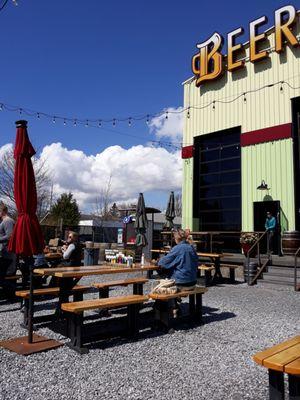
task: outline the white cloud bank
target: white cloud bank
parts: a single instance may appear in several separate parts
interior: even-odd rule
[[[97,197],[105,190],[111,176],[111,201],[128,201],[137,198],[138,192],[177,190],[181,188],[182,172],[182,164],[179,152],[172,153],[163,148],[156,148],[140,145],[125,149],[119,146],[111,146],[95,155],[87,155],[82,151],[68,149],[60,143],[54,143],[44,147],[39,158],[46,161],[50,174],[55,194],[59,195],[64,192],[72,192],[82,210],[92,210]],[[0,158],[12,146],[8,144],[0,147]]]
[[[174,143],[181,143],[183,136],[183,129],[184,113],[182,112],[183,108],[181,107],[176,108],[170,107],[164,111],[168,112],[168,118],[166,118],[166,113],[152,119],[149,124],[150,132],[154,134],[158,139],[162,139],[166,140],[167,138]]]

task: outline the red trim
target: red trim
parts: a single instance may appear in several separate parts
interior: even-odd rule
[[[241,134],[241,147],[246,146],[278,140],[290,138],[292,137],[292,126],[291,122],[286,124],[280,125],[268,128],[258,130]]]
[[[191,158],[194,156],[194,146],[192,145],[190,146],[188,146],[182,147],[182,159],[186,159]]]

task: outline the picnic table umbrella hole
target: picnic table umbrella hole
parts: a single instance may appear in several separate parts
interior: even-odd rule
[[[37,203],[37,197],[35,177],[31,159],[35,155],[35,151],[29,139],[27,131],[27,121],[21,120],[16,122],[17,131],[14,152],[15,163],[14,182],[14,194],[18,215],[12,236],[9,243],[9,250],[23,257],[31,257],[35,255],[43,253],[44,245],[44,241],[42,231],[36,215]],[[28,336],[22,337],[0,342],[0,346],[21,354],[26,355],[55,348],[61,345],[59,342],[37,335],[33,335],[32,312],[33,314],[33,264],[30,267],[30,290],[29,313]]]

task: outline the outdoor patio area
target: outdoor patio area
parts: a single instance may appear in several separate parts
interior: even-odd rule
[[[188,329],[184,324],[172,334],[160,334],[156,332],[144,331],[136,342],[117,339],[91,345],[89,354],[81,355],[64,346],[55,350],[26,357],[1,349],[1,369],[2,373],[0,399],[87,399],[178,399],[268,399],[268,377],[267,370],[256,365],[252,360],[252,355],[257,352],[298,334],[299,310],[300,303],[299,294],[291,288],[260,283],[252,288],[244,284],[213,286],[203,297],[203,325]],[[27,334],[20,326],[22,319],[18,304],[0,304],[0,337],[9,338]],[[44,327],[37,332],[62,341],[67,341],[62,335],[57,334],[51,329]],[[127,289],[115,289],[113,295],[125,293]],[[144,291],[149,291],[152,285],[150,281]],[[83,282],[90,282],[91,278],[84,278]],[[96,293],[90,296],[96,297]]]

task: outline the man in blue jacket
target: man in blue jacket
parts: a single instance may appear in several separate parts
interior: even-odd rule
[[[275,232],[276,226],[276,220],[274,216],[273,217],[271,212],[267,212],[267,216],[265,224],[265,229],[268,231],[267,236],[269,253],[273,253],[273,240]]]
[[[166,255],[159,260],[158,265],[161,269],[161,272],[165,273],[169,279],[174,279],[177,286],[179,290],[193,289],[197,282],[197,277],[198,257],[193,247],[187,242],[186,237],[186,233],[183,229],[178,229],[174,231],[174,237],[176,244],[167,255]]]

